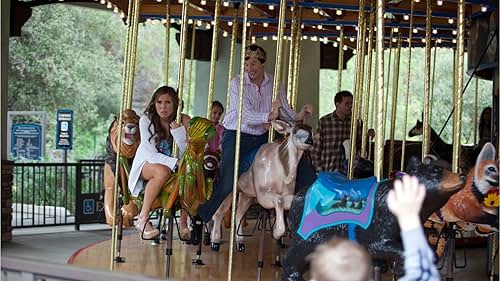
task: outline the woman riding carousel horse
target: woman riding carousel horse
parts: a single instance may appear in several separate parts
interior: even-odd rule
[[[157,197],[161,190],[163,185],[171,175],[177,164],[178,160],[172,153],[174,140],[178,146],[181,154],[185,149],[187,145],[186,138],[186,130],[189,120],[189,116],[183,115],[182,122],[183,127],[175,121],[176,114],[179,103],[179,99],[176,91],[172,88],[168,86],[162,86],[154,92],[139,123],[141,142],[131,168],[128,185],[132,196],[136,197],[144,190],[144,196],[141,209],[136,226],[144,239],[153,239],[159,235],[159,230],[154,228],[149,221],[149,213],[153,202]],[[187,227],[185,219],[182,216],[187,217],[187,213],[181,211],[181,224],[184,222],[183,226],[181,225],[181,234],[186,232]],[[147,182],[145,186],[143,182]]]

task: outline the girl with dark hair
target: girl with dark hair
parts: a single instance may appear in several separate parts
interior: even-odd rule
[[[162,86],[154,92],[139,123],[141,142],[139,146],[130,171],[128,187],[132,195],[136,198],[142,190],[144,193],[143,205],[139,215],[136,227],[144,239],[151,239],[159,235],[159,230],[154,228],[149,221],[149,214],[152,203],[159,193],[164,182],[169,178],[177,163],[177,159],[172,153],[174,140],[179,148],[180,154],[184,151],[187,145],[186,140],[186,128],[189,121],[189,117],[184,115],[182,119],[183,127],[175,121],[179,100],[177,93],[174,89],[168,86]]]
[[[222,103],[216,100],[217,101],[212,101],[210,118],[214,124],[214,125],[216,129],[216,133],[214,137],[209,143],[207,149],[207,151],[213,153],[220,154],[221,150],[220,145],[221,147],[221,142],[223,134],[224,128],[219,122],[221,118],[224,111],[224,107],[223,107]]]

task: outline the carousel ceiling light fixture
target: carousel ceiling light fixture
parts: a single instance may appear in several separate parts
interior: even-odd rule
[[[397,27],[394,27],[393,30],[393,32],[397,33],[399,30]]]
[[[344,45],[342,49],[345,51],[347,51],[348,47],[347,49],[347,46]]]
[[[486,12],[488,11],[488,7],[484,5],[481,5],[481,12],[485,13]]]
[[[170,21],[170,23],[175,23],[175,19],[173,18],[171,18]]]
[[[355,49],[353,49],[352,52],[354,55],[357,53]]]
[[[223,31],[223,35],[222,33],[223,37],[228,37],[228,32],[227,31]]]
[[[452,34],[455,35],[457,35],[457,30],[452,30]]]
[[[413,33],[418,33],[418,30],[415,28],[413,28]]]
[[[163,1],[161,0],[155,0],[159,3],[161,3]]]
[[[432,32],[432,34],[437,34],[438,32],[438,30],[437,29],[433,29]]]
[[[196,23],[197,26],[201,26],[202,25],[202,21],[201,20],[197,20]]]
[[[407,21],[409,20],[409,15],[406,15],[406,13],[403,17],[404,20]]]
[[[181,4],[183,3],[183,0],[178,0],[178,3]]]
[[[421,1],[419,0],[413,0],[417,3],[419,3]]]
[[[305,40],[309,39],[308,38],[307,34],[306,36],[305,34],[302,38]]]
[[[120,16],[123,20],[125,17],[125,13],[123,12],[122,13],[121,11]]]
[[[270,25],[266,22],[264,22],[263,25],[264,27],[268,27]]]
[[[229,25],[227,26],[232,26],[233,25],[233,21],[229,21],[227,24]]]
[[[270,10],[274,10],[275,6],[274,8],[274,5],[270,4],[269,6],[268,4],[268,9]]]
[[[333,42],[333,46],[335,47],[339,47],[338,46],[337,42]]]
[[[278,37],[275,35],[273,35],[272,38],[273,41],[277,41]]]
[[[313,8],[313,13],[317,14],[319,11],[320,10],[316,7]]]
[[[316,42],[318,40],[317,36],[312,36],[311,39],[312,41]]]
[[[437,40],[437,43],[441,43],[442,41],[441,37],[440,39],[439,37]]]
[[[248,3],[247,8],[250,9],[252,8],[252,4],[250,3]]]
[[[355,40],[355,37],[351,37],[348,39],[352,42],[356,41]]]
[[[324,16],[324,13],[321,9],[319,12],[319,15]]]
[[[339,25],[337,25],[336,28],[336,30],[340,31],[341,30],[341,26]]]
[[[421,38],[422,43],[425,43],[426,41],[426,39],[425,38]]]
[[[338,9],[337,11],[336,9],[336,15],[340,16],[340,14],[341,16],[343,12],[341,11],[343,10]]]
[[[318,26],[317,24],[317,29],[321,30],[322,28],[323,30],[323,27],[320,23]]]
[[[200,3],[202,5],[206,5],[206,0],[201,0]]]
[[[223,4],[224,7],[228,7],[229,6],[229,2],[228,1],[224,1]]]
[[[211,29],[211,24],[209,23],[206,24],[206,29]]]
[[[456,44],[457,40],[456,39],[452,39],[452,43]]]
[[[392,42],[397,42],[397,38],[392,38]]]
[[[454,19],[453,18],[449,18],[448,21],[449,24],[453,24],[454,23]]]
[[[119,11],[117,6],[115,6],[113,10],[114,13],[118,13]]]
[[[106,6],[108,9],[111,9],[113,6],[111,2],[108,2]]]
[[[342,38],[338,37],[335,39],[339,42],[342,40],[340,39]]]
[[[267,41],[268,37],[267,36],[263,36],[262,39],[265,41]]]
[[[188,24],[193,24],[193,19],[188,19]]]
[[[443,4],[443,0],[437,0],[437,4],[438,6],[442,6]]]
[[[100,3],[101,4],[103,5],[107,3],[106,2],[105,0],[101,0]]]
[[[247,22],[246,26],[247,24],[247,27],[250,27],[251,23],[249,22]]]
[[[305,25],[303,24],[301,24],[301,29],[304,29]]]

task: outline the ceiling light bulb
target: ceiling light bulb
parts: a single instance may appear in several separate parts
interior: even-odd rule
[[[441,37],[440,39],[439,37],[437,40],[437,43],[441,43],[442,41]]]
[[[352,52],[354,54],[356,54],[357,53],[355,49],[353,49]]]
[[[269,5],[268,8],[270,10],[274,10],[274,5]]]
[[[341,30],[341,26],[339,25],[337,25],[336,28],[336,30],[340,31]]]
[[[339,42],[341,41],[341,38],[339,37],[338,36],[336,40]]]
[[[437,34],[438,32],[438,30],[437,29],[433,29],[432,32],[432,34]]]
[[[229,6],[229,2],[228,1],[224,1],[223,4],[224,7],[228,7]]]
[[[343,12],[341,11],[343,10],[336,10],[336,15],[340,16],[340,14],[341,16]]]
[[[483,5],[481,7],[481,12],[485,13],[486,11],[487,13],[488,7],[484,5]]]
[[[209,23],[206,24],[206,29],[211,29],[211,24]]]
[[[397,38],[392,38],[392,42],[395,42],[393,43],[397,42]]]
[[[453,24],[454,23],[454,19],[453,18],[449,18],[448,21],[449,24]]]
[[[339,47],[338,46],[337,42],[333,42],[333,46],[335,47]]]
[[[356,41],[355,40],[354,36],[353,38],[352,36],[349,40],[352,42]]]
[[[272,38],[272,40],[276,41],[278,38],[276,35],[273,35]]]
[[[319,11],[320,10],[316,7],[314,8],[313,9],[313,13],[317,14]]]
[[[457,35],[457,31],[456,30],[452,30],[452,34],[455,35]]]
[[[452,39],[452,43],[456,44],[457,40],[456,39]]]
[[[202,5],[206,5],[206,0],[201,0],[200,3]]]
[[[323,30],[323,26],[322,25],[318,25],[317,28],[321,30],[322,28]]]
[[[267,36],[263,36],[262,38],[265,42],[268,38]]]
[[[323,16],[324,14],[324,13],[321,9],[319,12],[319,15]]]
[[[418,30],[415,28],[413,28],[413,33],[418,33]]]
[[[227,31],[223,31],[223,37],[228,37],[228,32]]]
[[[408,19],[409,21],[409,15],[406,15],[406,13],[403,17],[403,19],[407,21]]]
[[[306,36],[305,34],[302,38],[305,40],[309,39],[308,38],[307,34]]]
[[[423,38],[421,39],[422,43],[425,43],[427,41],[425,40],[427,39]]]
[[[247,22],[246,26],[249,27],[250,27],[251,23],[249,22]]]
[[[348,47],[347,49],[347,46],[343,46],[343,50],[346,51],[347,51]]]
[[[248,3],[247,8],[250,9],[252,8],[252,4],[250,3]]]
[[[188,19],[188,24],[193,24],[193,20],[192,19]]]
[[[399,30],[397,27],[394,27],[393,30],[393,32],[397,33]]]
[[[441,0],[437,0],[437,4],[438,6],[442,6],[443,5],[443,1]]]
[[[266,22],[264,22],[263,25],[264,27],[268,27],[270,25]]]
[[[233,25],[233,21],[229,21],[228,24],[228,26],[232,26]]]
[[[197,26],[201,26],[202,25],[202,21],[201,20],[197,20],[196,23]]]

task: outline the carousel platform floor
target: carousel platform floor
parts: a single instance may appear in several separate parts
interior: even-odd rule
[[[110,260],[110,244],[111,230],[101,225],[89,230],[77,232],[67,228],[65,232],[60,230],[54,233],[44,233],[35,228],[30,234],[29,229],[18,230],[14,232],[13,241],[2,243],[2,256],[39,260],[51,263],[65,263],[74,266],[107,271],[111,269]],[[228,243],[222,244],[220,252],[212,252],[208,246],[203,246],[201,257],[205,265],[192,265],[191,261],[196,255],[197,247],[183,243],[176,238],[173,244],[173,255],[171,261],[171,278],[178,280],[226,280],[228,252]],[[166,263],[165,248],[166,244],[163,240],[160,245],[152,245],[148,242],[141,241],[137,232],[133,229],[127,229],[125,233],[122,248],[122,254],[126,262],[112,265],[112,271],[116,272],[136,274],[156,278],[165,279],[166,275],[165,267]],[[247,251],[243,253],[234,252],[233,267],[233,280],[256,280],[257,271],[256,267],[257,261],[258,236],[247,237]],[[483,281],[490,280],[485,271],[486,267],[486,248],[467,248],[467,268],[455,269],[455,281]],[[262,274],[262,280],[281,280],[281,268],[272,266],[274,259],[274,245],[269,233],[265,239],[264,266]],[[389,274],[384,274],[383,281],[393,280]],[[460,251],[458,264],[463,261]],[[226,231],[224,237],[229,236]]]

